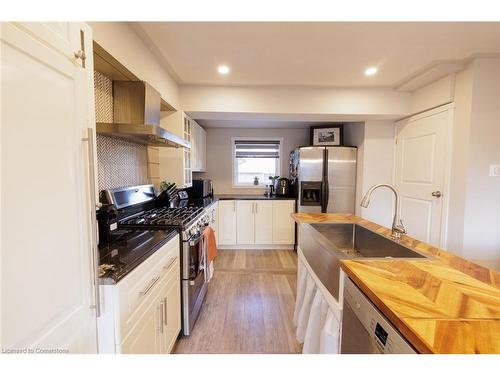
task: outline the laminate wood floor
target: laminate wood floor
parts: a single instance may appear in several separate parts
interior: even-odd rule
[[[300,353],[301,347],[295,338],[295,328],[292,322],[296,292],[297,254],[290,250],[220,250],[214,264],[215,270],[214,276],[210,282],[205,301],[191,336],[179,338],[172,352],[181,354],[192,353]]]

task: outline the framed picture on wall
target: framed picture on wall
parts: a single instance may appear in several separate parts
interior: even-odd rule
[[[310,126],[310,141],[311,145],[316,146],[341,146],[343,143],[343,125],[341,124],[329,125]]]

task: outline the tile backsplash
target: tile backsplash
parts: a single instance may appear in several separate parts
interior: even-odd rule
[[[147,173],[148,169],[147,156],[147,147],[143,145],[139,145],[125,140],[101,135],[97,135],[98,182],[99,191],[106,189],[132,185],[148,184],[148,178]]]
[[[121,187],[131,185],[149,184],[148,177],[148,150],[147,146],[134,143],[124,139],[97,134],[98,186],[99,190]],[[98,72],[94,72],[95,101],[96,117],[96,122],[113,122],[113,110],[112,81],[105,76]]]

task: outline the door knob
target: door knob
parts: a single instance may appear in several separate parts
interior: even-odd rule
[[[434,197],[440,198],[442,195],[441,191],[435,191],[430,194]]]
[[[74,57],[77,59],[81,59],[83,63],[86,59],[86,55],[84,50],[82,49],[80,50],[79,50],[74,53]]]

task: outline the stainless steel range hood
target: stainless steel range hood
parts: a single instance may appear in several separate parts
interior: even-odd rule
[[[182,138],[171,133],[160,127],[160,114],[161,98],[159,93],[151,86],[147,83],[142,81],[113,81],[113,107],[114,123],[96,123],[96,129],[97,133],[111,136],[124,138],[137,143],[153,146],[166,147],[180,147],[191,148],[190,142]]]

